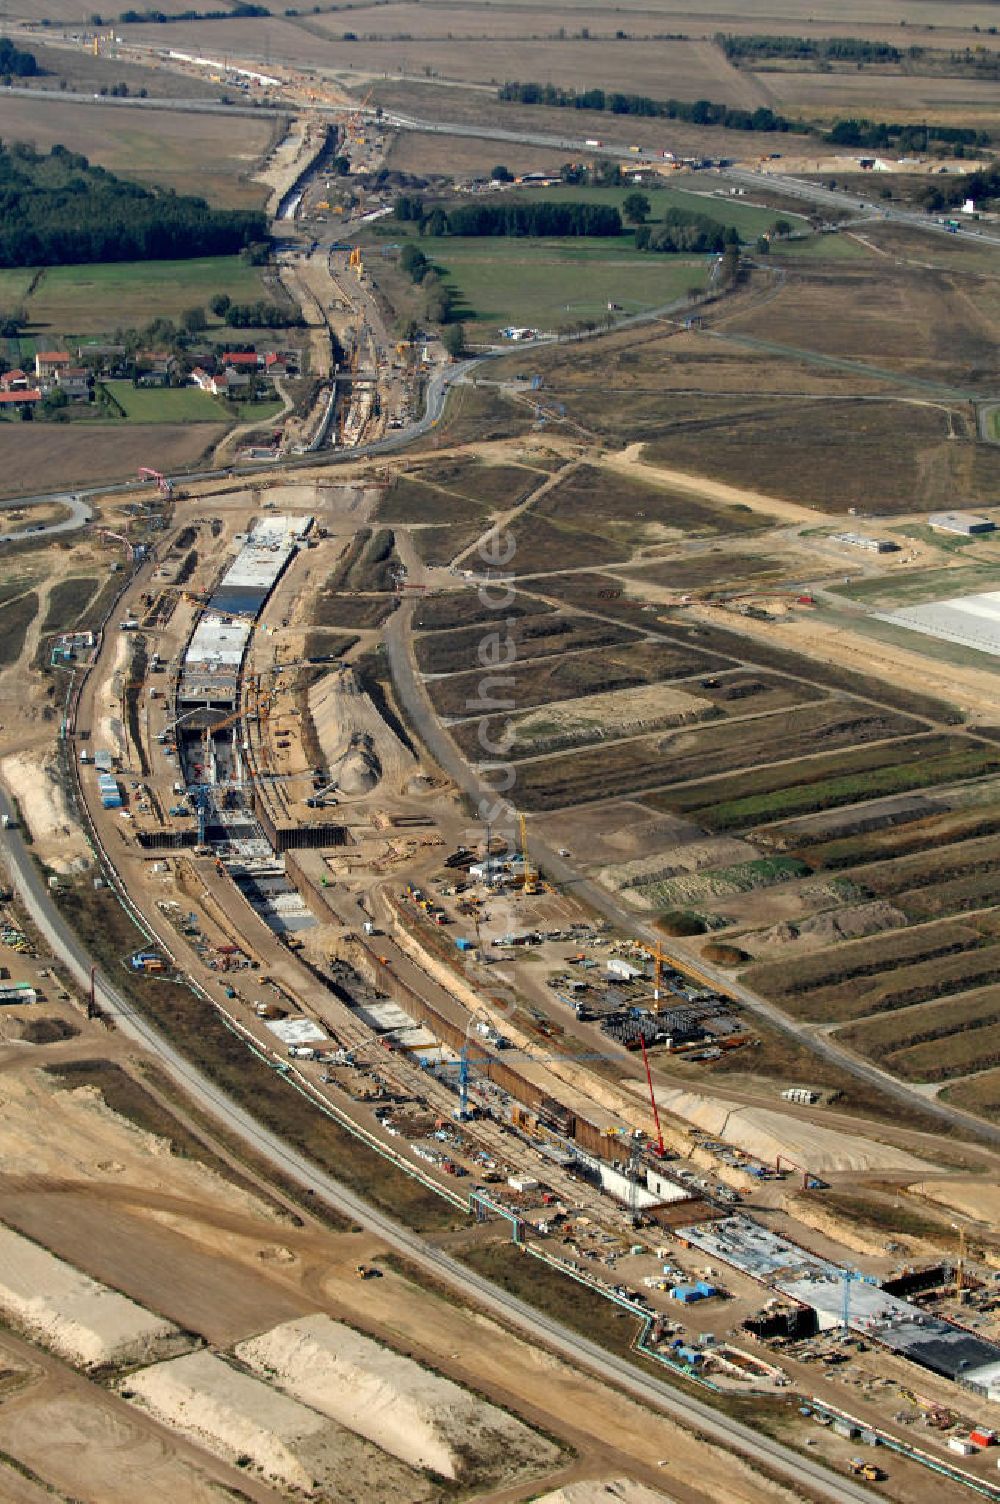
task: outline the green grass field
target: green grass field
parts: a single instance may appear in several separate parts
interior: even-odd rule
[[[225,405],[208,393],[193,387],[169,388],[135,388],[130,381],[110,381],[106,383],[111,394],[124,409],[129,421],[146,423],[215,422],[225,421],[229,415]]]
[[[587,319],[602,319],[611,301],[619,304],[626,315],[672,302],[691,288],[704,288],[710,260],[646,255],[633,250],[630,241],[580,240],[454,239],[427,242],[428,251],[455,292],[458,316],[475,332],[477,325],[492,335],[506,325],[532,325],[548,330]]]
[[[772,244],[771,255],[794,260],[836,261],[870,259],[874,253],[854,237],[843,233],[829,233],[785,240],[777,240]]]
[[[668,209],[675,208],[706,215],[722,224],[735,225],[745,240],[752,240],[769,228],[778,218],[785,219],[798,231],[805,230],[808,224],[802,217],[747,203],[737,197],[669,186],[661,179],[645,171],[644,181],[636,185],[624,184],[618,187],[599,187],[563,185],[514,190],[512,194],[504,194],[502,202],[510,197],[527,202],[535,200],[584,202],[614,205],[620,209],[626,197],[636,191],[644,193],[650,201],[650,222],[661,221]]]
[[[44,270],[30,298],[24,295],[34,273],[30,268],[0,272],[0,307],[26,306],[30,322],[56,335],[97,333],[132,326],[141,327],[157,317],[176,318],[186,308],[206,305],[213,294],[225,292],[236,302],[251,302],[268,296],[260,271],[235,256],[177,261],[128,262],[51,267]]]

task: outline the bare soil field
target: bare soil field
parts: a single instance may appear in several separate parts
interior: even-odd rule
[[[1000,1121],[1000,1069],[994,1068],[948,1088],[940,1093],[942,1100],[993,1121]]]
[[[444,444],[455,445],[482,443],[526,433],[531,427],[531,419],[526,409],[516,408],[493,389],[485,386],[464,385],[452,389],[443,415],[433,433],[413,446],[412,453],[432,451]]]
[[[895,967],[926,959],[947,956],[978,947],[982,938],[980,929],[971,923],[946,922],[848,943],[823,951],[755,965],[742,974],[748,984],[771,996],[784,1000],[848,980],[890,974]]]
[[[634,640],[634,635],[625,627],[554,613],[520,617],[510,625],[509,635],[514,645],[512,662],[579,649],[618,644]],[[477,653],[484,638],[484,628],[468,627],[451,632],[423,636],[418,640],[416,652],[418,665],[423,673],[442,673],[459,672],[477,664],[484,669]]]
[[[396,608],[398,604],[397,598],[383,595],[339,594],[330,593],[320,597],[314,617],[316,625],[326,628],[343,628],[370,630],[380,626]]]
[[[747,308],[726,324],[727,329],[795,346],[805,345],[820,354],[871,363],[876,366],[941,382],[952,380],[963,389],[974,379],[995,380],[998,367],[996,332],[988,309],[979,309],[974,289],[959,276],[921,268],[918,262],[896,267],[882,261],[877,264],[824,270],[815,269],[792,276],[765,308]]]
[[[703,335],[671,324],[611,333],[598,344],[576,348],[554,347],[533,352],[531,368],[545,374],[546,386],[557,391],[562,400],[586,399],[591,406],[603,396],[608,417],[622,422],[633,404],[670,396],[663,409],[665,421],[690,420],[727,412],[726,399],[754,409],[762,398],[798,396],[847,396],[885,392],[885,383],[833,365],[818,365],[789,353],[778,354],[720,340],[706,340]],[[524,361],[514,356],[494,364],[494,371],[513,377]],[[755,301],[745,291],[725,305],[727,315]],[[724,216],[726,206],[708,194],[703,208]],[[609,388],[627,400],[608,406],[607,396]],[[699,208],[700,196],[692,194],[691,208]]]
[[[464,498],[408,476],[398,478],[389,489],[379,507],[380,520],[395,523],[445,525],[475,523],[482,528],[489,516],[489,512]]]
[[[442,170],[441,145],[434,135],[399,131],[386,154],[386,165],[390,170],[419,176],[440,174]],[[488,176],[497,163],[498,153],[497,145],[489,141],[451,137],[448,144],[447,161],[448,174],[458,178]],[[502,152],[505,166],[517,176],[527,172],[540,171],[547,174],[559,170],[561,153],[556,149],[504,142]]]
[[[636,479],[592,465],[579,467],[540,498],[533,508],[535,514],[562,523],[582,525],[596,532],[605,532],[624,543],[653,541],[699,533],[733,535],[766,527],[769,521],[746,508],[718,506],[657,485],[651,480],[644,483],[640,475]]]
[[[211,451],[226,431],[225,425],[136,425],[80,427],[73,425],[35,424],[0,424],[0,495],[21,495],[91,483],[129,478],[144,464],[168,474],[194,466],[205,453]]]
[[[539,574],[554,568],[570,569],[624,561],[631,557],[631,547],[595,532],[552,521],[529,510],[514,520],[508,527],[515,549],[507,567],[516,578]]]
[[[542,758],[525,764],[519,786],[522,797],[534,808],[548,809],[601,797],[615,797],[625,793],[738,769],[773,756],[776,748],[789,759],[830,746],[856,745],[905,733],[908,723],[902,718],[830,702],[795,708],[781,715],[779,724],[771,716],[721,723],[695,731],[681,730],[661,738],[636,740],[618,744],[612,768],[606,752],[585,752]]]
[[[479,589],[468,589],[435,596],[428,596],[419,601],[413,614],[414,631],[448,631],[477,622],[496,623],[499,617],[515,619],[523,616],[543,614],[553,608],[538,600],[516,598],[508,602],[504,596],[502,608],[496,609],[488,603],[498,598],[499,592],[487,591],[482,598]]]
[[[619,577],[636,586],[636,593],[642,595],[644,587],[658,587],[670,590],[689,591],[712,586],[724,591],[731,586],[760,580],[775,583],[785,578],[795,578],[795,564],[807,562],[792,556],[743,553],[719,545],[704,554],[686,554],[622,571]],[[767,586],[763,583],[760,588],[766,591]]]
[[[265,112],[259,119],[240,118],[238,130],[223,116],[146,109],[65,101],[48,93],[42,99],[0,98],[0,132],[4,140],[26,141],[45,151],[57,143],[84,154],[94,163],[123,176],[204,197],[216,205],[230,207],[262,207],[267,190],[248,176],[269,147],[276,124]]]
[[[501,39],[463,38],[463,34],[476,29],[464,13],[457,26],[453,20],[432,40],[364,41],[354,65],[374,77],[397,75],[419,78],[431,76],[461,83],[498,85],[506,79],[551,81],[566,86],[625,90],[659,97],[708,98],[752,110],[768,102],[767,94],[751,73],[736,71],[716,46],[678,40],[616,39],[612,27],[603,40],[572,38],[539,39],[535,25],[523,26],[521,35]],[[339,37],[343,35],[343,20],[340,16],[319,24]]]
[[[603,693],[659,682],[666,682],[729,667],[728,661],[711,655],[663,645],[631,641],[617,645],[610,643],[603,647],[511,664],[509,672],[509,687],[503,691],[503,698],[511,701],[516,710],[574,699],[580,695]],[[477,687],[482,679],[481,669],[429,681],[427,689],[436,708],[443,716],[459,716],[470,713],[467,701],[476,699]]]
[[[32,79],[30,86],[35,90],[59,93],[64,79],[70,91],[85,93],[99,92],[102,88],[124,83],[134,95],[144,89],[150,97],[219,99],[226,92],[222,87],[211,82],[207,74],[201,77],[188,73],[171,72],[164,68],[148,68],[134,62],[108,56],[97,56],[77,44],[66,46],[41,42],[32,36],[29,48],[46,74]]]
[[[936,121],[987,129],[998,113],[996,85],[992,81],[953,77],[895,75],[867,68],[848,73],[772,70],[753,74],[759,87],[767,90],[769,104],[783,114],[823,119],[860,115],[867,118],[900,121]]]
[[[868,861],[881,861],[918,852],[929,852],[946,847],[949,843],[997,833],[1000,829],[1000,806],[991,803],[953,810],[935,809],[933,803],[925,811],[924,802],[917,800],[909,811],[905,806],[896,814],[890,810],[885,816],[886,826],[857,832],[833,830],[824,841],[822,828],[815,835],[806,828],[789,827],[789,832],[771,831],[774,845],[800,850],[814,867],[832,870],[852,867]],[[840,824],[850,826],[851,818],[848,814]]]
[[[545,474],[523,466],[483,463],[471,457],[458,456],[423,465],[396,478],[384,497],[380,507],[380,515],[388,520],[415,522],[446,522],[453,516],[456,498],[480,514],[499,509],[505,510],[519,505],[547,478]]]
[[[957,494],[973,502],[988,503],[992,496],[987,458],[972,440],[950,438],[951,424],[948,413],[936,407],[873,403],[797,404],[790,402],[767,417],[740,418],[715,426],[709,445],[703,432],[674,430],[646,447],[648,461],[704,474],[732,485],[773,492],[825,513],[844,514],[852,507],[867,515],[888,515],[948,507]],[[870,476],[878,475],[877,493],[873,495]]]

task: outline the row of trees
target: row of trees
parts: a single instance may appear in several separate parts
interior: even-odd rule
[[[864,119],[841,119],[828,131],[804,121],[792,121],[763,107],[753,111],[733,108],[710,100],[681,101],[673,99],[659,100],[636,94],[608,93],[601,89],[578,91],[547,84],[508,82],[499,87],[499,101],[587,110],[648,118],[674,119],[702,126],[719,126],[738,131],[781,133],[792,131],[805,135],[817,135],[837,146],[885,149],[891,147],[903,151],[928,149],[932,143],[942,146],[990,146],[991,134],[971,128],[932,124],[915,125],[895,122],[874,122]]]
[[[889,122],[876,122],[863,118],[839,119],[825,136],[826,141],[839,146],[878,149],[892,149],[906,152],[925,151],[933,144],[951,147],[989,146],[991,139],[990,133],[969,127],[957,127],[931,123],[920,124]]]
[[[903,51],[889,43],[849,37],[817,38],[783,35],[737,35],[718,33],[714,39],[731,61],[737,62],[747,59],[793,59],[855,62],[860,63],[897,63],[903,59]],[[910,48],[911,54],[921,49]]]
[[[426,219],[427,234],[473,237],[612,237],[621,235],[623,229],[621,215],[615,206],[581,202],[562,203],[540,200],[531,202],[471,203],[458,206],[446,212],[438,207]]]
[[[9,267],[137,260],[185,259],[204,256],[232,254],[269,241],[266,216],[258,211],[212,209],[203,199],[147,189],[124,180],[58,145],[46,156],[19,142],[11,147],[0,146],[0,266]]]
[[[154,9],[139,11],[131,8],[119,14],[118,21],[123,24],[134,24],[147,23],[164,24],[183,21],[212,21],[245,18],[269,17],[271,13],[267,7],[253,3],[239,3],[230,8],[222,10],[199,11],[192,9],[170,14]],[[105,25],[103,18],[94,15],[91,19],[93,24]]]
[[[693,101],[672,99],[658,100],[643,95],[592,89],[579,91],[550,84],[507,82],[498,89],[499,101],[604,112],[635,117],[673,119],[705,126],[723,126],[730,129],[755,132],[783,132],[797,128],[793,123],[765,107],[750,111],[703,99]]]

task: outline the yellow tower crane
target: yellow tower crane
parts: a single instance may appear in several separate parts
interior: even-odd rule
[[[523,812],[519,817],[521,852],[523,864],[523,893],[533,896],[539,892],[538,872],[531,866],[528,850],[526,820]]]
[[[653,958],[654,966],[654,988],[653,992],[654,1004],[654,1011],[659,1013],[662,989],[662,977],[663,963],[667,958],[658,940],[654,947],[635,940],[635,945]]]
[[[966,1234],[964,1226],[952,1223],[952,1228],[958,1232],[958,1255],[955,1274],[955,1298],[960,1300],[964,1285],[966,1250]]]

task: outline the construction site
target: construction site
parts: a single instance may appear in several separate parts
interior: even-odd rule
[[[449,778],[399,718],[393,693],[365,655],[381,629],[360,628],[345,639],[312,625],[318,596],[358,613],[362,595],[327,583],[341,577],[379,493],[326,482],[242,489],[223,486],[175,505],[171,525],[132,554],[130,578],[102,635],[69,645],[76,668],[62,743],[85,823],[117,900],[142,919],[144,940],[122,953],[119,966],[157,996],[183,990],[190,1031],[220,1019],[253,1070],[267,1069],[316,1114],[338,1124],[392,1173],[410,1178],[497,1250],[510,1243],[640,1322],[650,1360],[705,1390],[777,1397],[789,1386],[812,1392],[810,1342],[837,1356],[816,1400],[838,1468],[852,1469],[845,1415],[863,1401],[867,1431],[897,1451],[902,1483],[928,1466],[900,1420],[899,1389],[926,1388],[938,1415],[949,1414],[932,1470],[983,1492],[988,1446],[976,1446],[960,1467],[949,1446],[987,1424],[1000,1343],[967,1325],[972,1308],[987,1322],[989,1275],[963,1253],[962,1300],[947,1298],[948,1270],[939,1276],[940,1311],[913,1306],[892,1290],[922,1246],[891,1238],[869,1245],[860,1279],[850,1249],[820,1212],[802,1247],[800,1216],[861,1172],[901,1187],[925,1180],[933,1163],[922,1137],[824,1121],[824,1093],[793,1082],[767,1102],[684,1084],[682,1073],[755,1056],[760,1027],[737,993],[666,941],[651,942],[605,919],[559,875],[529,816],[521,815],[508,839],[467,821]],[[164,1364],[142,1400],[161,1418],[224,1378],[180,1357],[175,1388]],[[851,1344],[889,1355],[900,1376],[883,1392],[857,1376],[858,1395],[843,1395],[839,1359]],[[420,611],[429,612],[446,573],[421,572]],[[413,576],[398,562],[385,595],[399,599]]]

